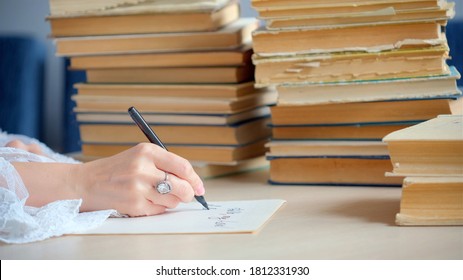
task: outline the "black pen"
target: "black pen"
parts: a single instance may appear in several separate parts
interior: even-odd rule
[[[139,112],[135,107],[129,107],[128,112],[131,117],[137,125],[142,131],[151,143],[157,144],[159,146],[166,150],[167,150],[167,148],[146,122]],[[203,206],[207,209],[209,210],[208,204],[203,196],[198,196],[194,195],[195,199]]]

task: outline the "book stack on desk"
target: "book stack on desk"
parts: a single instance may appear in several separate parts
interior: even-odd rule
[[[393,166],[391,176],[398,176],[405,177],[403,184],[400,211],[396,216],[396,224],[401,225],[463,225],[463,115],[442,115],[435,118],[411,127],[394,132],[386,136],[383,140],[387,144]]]
[[[252,0],[252,4],[267,25],[253,32],[253,62],[256,67],[255,78],[257,87],[276,86],[278,98],[276,106],[271,107],[271,123],[273,138],[269,144],[270,182],[277,184],[328,185],[401,185],[401,178],[387,177],[383,174],[391,168],[388,152],[381,140],[387,134],[433,118],[441,114],[454,114],[463,112],[463,100],[455,81],[461,77],[456,69],[448,66],[449,52],[443,28],[454,13],[454,3],[437,0],[381,0],[375,1],[353,0],[333,0],[315,1],[293,0]]]
[[[267,106],[276,103],[276,91],[257,89],[254,85],[254,68],[252,60],[251,32],[259,26],[256,19],[240,18],[239,2],[226,0],[158,1],[106,0],[102,1],[76,1],[50,0],[51,13],[48,19],[51,26],[51,34],[55,39],[57,55],[70,57],[70,70],[85,70],[87,78],[86,83],[76,84],[77,94],[72,97],[76,104],[75,111],[79,124],[82,146],[82,159],[91,159],[113,155],[147,140],[127,114],[127,109],[133,105],[144,115],[150,125],[171,151],[193,162],[196,167],[211,176],[236,171],[243,167],[265,165],[265,144],[272,133],[268,126],[270,110]]]

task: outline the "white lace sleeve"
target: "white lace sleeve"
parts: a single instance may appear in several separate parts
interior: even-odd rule
[[[63,200],[53,202],[40,208],[25,206],[25,203],[28,196],[28,191],[17,171],[10,162],[18,161],[25,162],[56,162],[79,163],[71,158],[53,152],[48,147],[34,139],[22,136],[14,135],[8,135],[0,130],[0,241],[8,243],[24,243],[42,240],[52,237],[66,234],[75,233],[98,226],[111,215],[116,213],[114,210],[99,211],[83,213],[79,213],[79,208],[81,204],[82,200]],[[19,139],[28,144],[33,142],[39,144],[48,157],[41,156],[17,149],[4,147],[5,144],[14,139]]]

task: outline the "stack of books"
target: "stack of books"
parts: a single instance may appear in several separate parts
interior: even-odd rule
[[[86,160],[115,154],[147,140],[128,115],[127,109],[133,105],[141,112],[149,124],[171,151],[191,161],[200,175],[208,176],[219,175],[266,164],[264,156],[271,130],[268,126],[270,111],[268,105],[276,103],[276,92],[254,87],[254,67],[251,60],[252,53],[251,34],[259,25],[256,19],[240,18],[239,2],[226,0],[160,1],[111,0],[93,1],[76,1],[50,0],[51,13],[48,19],[51,26],[51,35],[55,40],[57,55],[70,57],[70,70],[85,70],[87,78],[86,83],[76,84],[77,94],[72,97],[76,104],[75,112],[79,125],[82,147],[82,159]]]
[[[408,128],[393,132],[382,140],[387,143],[393,167],[392,172],[388,175],[405,177],[403,184],[400,211],[396,216],[396,224],[401,225],[463,225],[463,115],[442,115],[433,119]]]
[[[392,168],[387,148],[381,140],[387,134],[433,118],[441,114],[454,114],[463,112],[463,98],[455,83],[461,74],[446,64],[449,54],[444,28],[448,20],[454,16],[454,4],[439,0],[342,0],[307,1],[303,0],[252,0],[252,4],[266,24],[263,28],[253,32],[255,78],[257,87],[277,86],[278,98],[276,106],[271,107],[271,123],[273,138],[269,144],[270,182],[277,184],[325,185],[401,185],[403,179],[396,177],[387,177],[383,174]]]

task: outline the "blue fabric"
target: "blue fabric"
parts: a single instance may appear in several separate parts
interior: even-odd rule
[[[6,132],[22,134],[42,140],[42,126],[41,121],[43,99],[45,54],[45,46],[39,41],[27,36],[10,36],[2,35],[0,38],[0,128]]]
[[[75,113],[74,114],[73,110],[76,105],[72,99],[71,101],[71,96],[77,93],[76,89],[74,88],[74,84],[84,82],[86,81],[85,71],[72,71],[66,70],[65,83],[65,87],[64,110],[65,114],[64,119],[64,143],[63,147],[65,153],[80,151],[81,149],[80,133]],[[66,60],[65,66],[67,70],[70,64],[69,59]]]
[[[463,20],[450,20],[447,25],[446,30],[446,34],[448,43],[450,50],[450,54],[452,59],[448,61],[448,65],[454,65],[461,74],[463,74]],[[458,85],[463,88],[463,79],[458,80]]]

